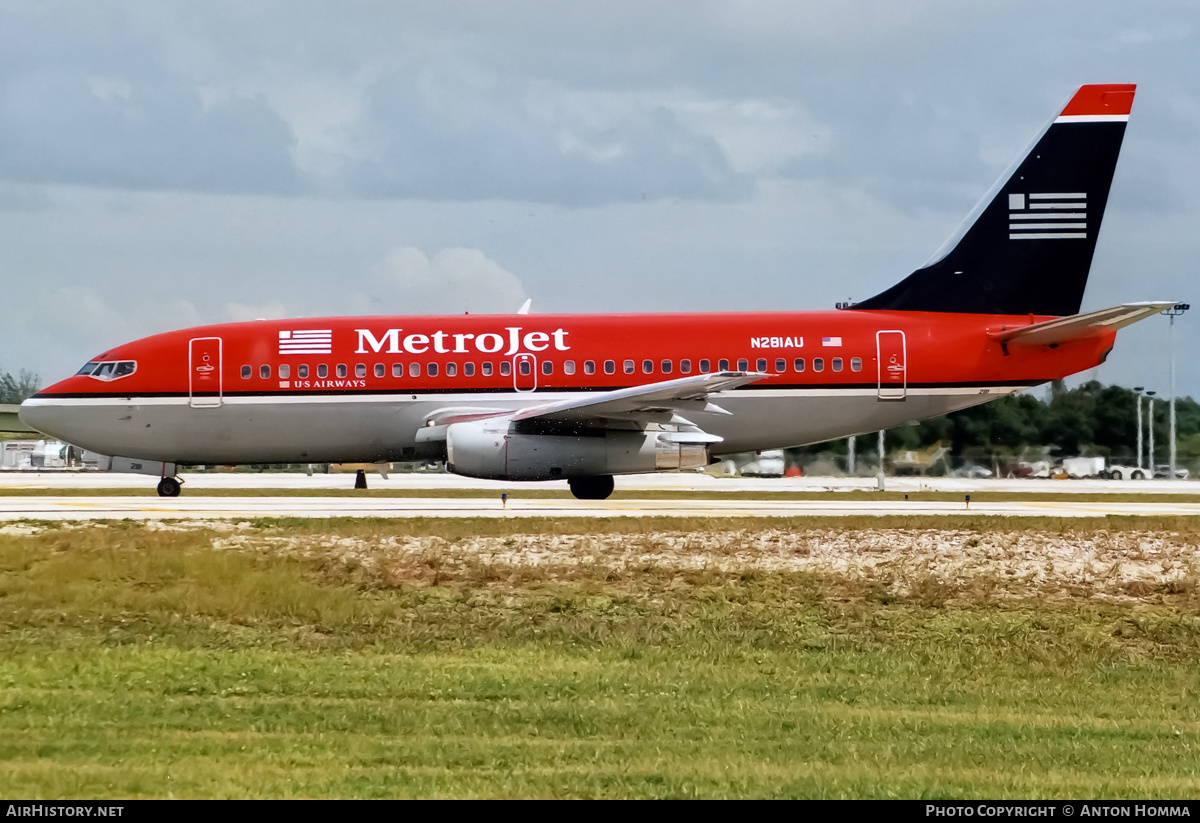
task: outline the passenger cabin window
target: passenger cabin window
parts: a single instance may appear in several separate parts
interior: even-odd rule
[[[481,363],[481,374],[484,376],[491,376],[493,373],[493,365],[490,361]]]
[[[347,377],[348,373],[348,367],[344,364],[336,364],[336,376],[339,378],[343,378]]]
[[[841,372],[843,369],[843,359],[839,357],[836,357],[831,359],[831,367],[834,372]]]
[[[421,376],[421,367],[419,363],[414,362],[409,364],[409,375],[413,378],[417,378]]]
[[[317,378],[326,378],[328,374],[328,366],[325,364],[319,364],[317,367]]]
[[[355,374],[356,378],[365,378],[367,372],[365,364],[355,364]]]
[[[661,361],[660,366],[663,374],[668,374],[672,373],[673,369],[673,365],[671,360],[667,359]]]
[[[463,372],[464,376],[469,377],[474,376],[475,372],[475,364],[472,362],[467,362],[463,364]]]
[[[309,368],[307,364],[302,364],[297,366],[297,377],[302,379],[304,378],[308,378],[309,374]]]
[[[511,365],[510,361],[502,361],[500,364],[500,372],[501,376],[507,376],[511,375]]]
[[[290,378],[290,366],[287,364],[283,364],[279,367],[278,371],[279,379],[286,380]]]
[[[761,372],[767,372],[767,360],[761,358],[757,360],[756,371]]]
[[[718,361],[718,371],[729,371],[729,359],[722,359]]]
[[[795,372],[800,373],[805,371],[805,362],[804,358],[795,358],[793,366]]]
[[[241,375],[242,379],[249,379],[252,375],[252,366],[248,365],[243,365],[241,368]]]
[[[564,374],[569,375],[574,375],[576,370],[575,362],[572,360],[568,360],[563,363],[564,370]]]
[[[584,373],[587,375],[591,375],[595,373],[595,362],[587,359],[584,363]]]
[[[854,372],[860,372],[862,369],[862,359],[858,357],[851,358],[851,370]]]
[[[680,373],[685,375],[690,374],[692,369],[692,365],[690,359],[684,359],[680,361]]]
[[[522,376],[527,376],[531,374],[532,370],[530,362],[528,359],[522,359],[519,363],[519,371]]]
[[[642,365],[642,369],[644,374],[652,374],[654,370],[654,366],[653,361],[649,360],[644,360]]]
[[[822,372],[824,369],[824,362],[823,358],[814,358],[812,364],[814,372]]]
[[[549,375],[553,374],[553,365],[552,361],[546,360],[542,360],[542,371],[543,375]]]
[[[384,378],[386,375],[386,369],[385,365],[381,363],[374,364],[374,376],[377,378]]]
[[[261,365],[259,370],[260,378],[265,379],[269,379],[271,375],[271,369],[270,365]]]
[[[746,359],[739,359],[737,367],[738,371],[744,372],[749,370],[749,361]]]
[[[699,362],[699,373],[706,374],[710,372],[710,367],[711,365],[709,359],[701,359]]]
[[[429,363],[426,370],[429,377],[434,377],[438,376],[439,371],[437,363]]]
[[[392,366],[392,376],[395,378],[402,378],[404,375],[404,369],[403,364],[399,363],[393,363]]]
[[[447,363],[445,369],[445,373],[447,377],[453,377],[457,375],[457,363]]]
[[[776,373],[782,373],[786,371],[786,360],[780,358],[775,360],[775,369]]]
[[[625,360],[623,365],[623,369],[625,374],[633,374],[635,371],[635,364],[633,360]]]
[[[604,363],[604,373],[610,375],[614,374],[616,369],[615,366],[615,361],[611,360],[605,360]]]

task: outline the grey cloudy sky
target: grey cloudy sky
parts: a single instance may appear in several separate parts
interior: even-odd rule
[[[0,271],[8,285],[0,334],[0,369],[32,368],[53,381],[112,344],[179,326],[261,317],[513,310],[531,296],[535,311],[809,309],[875,294],[924,262],[1078,84],[1132,81],[1140,84],[1085,300],[1085,309],[1144,299],[1200,299],[1192,286],[1200,269],[1200,12],[1194,2],[801,2],[797,0],[568,3],[531,0],[471,2],[116,2],[0,0]],[[1166,320],[1157,318],[1125,332],[1099,379],[1167,390]],[[1200,395],[1200,306],[1178,324],[1179,392]]]

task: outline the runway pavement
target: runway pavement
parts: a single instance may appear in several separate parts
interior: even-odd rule
[[[0,521],[33,520],[237,520],[270,517],[379,517],[402,518],[425,517],[748,517],[948,515],[970,514],[991,516],[1092,517],[1111,515],[1200,515],[1200,503],[1125,503],[1054,501],[972,503],[969,508],[964,502],[843,500],[772,500],[768,498],[742,500],[656,499],[616,498],[604,501],[579,501],[568,499],[510,499],[505,506],[497,497],[459,498],[241,497],[187,497],[173,498],[24,496],[0,498]]]
[[[934,478],[912,477],[887,477],[885,490],[904,493],[927,491],[958,493],[994,492],[1042,494],[1108,493],[1133,494],[1179,494],[1200,496],[1200,480],[1144,480],[1140,481]],[[873,477],[804,477],[788,478],[716,477],[698,472],[658,473],[615,477],[617,493],[643,490],[756,492],[768,498],[779,492],[828,492],[876,490],[878,481]],[[297,472],[182,473],[185,490],[199,489],[350,489],[354,485],[353,473],[314,474],[310,476]],[[143,475],[89,471],[46,470],[42,471],[0,471],[0,489],[153,489],[158,478]],[[568,489],[565,480],[523,484],[473,479],[445,473],[393,473],[386,479],[371,471],[367,474],[370,489],[473,489],[498,498],[501,492],[528,489]]]
[[[946,478],[888,478],[887,490],[902,492],[937,491],[967,494],[985,492],[1028,492],[1031,497],[1054,494],[1051,500],[973,501],[968,508],[965,501],[840,500],[839,491],[875,489],[872,478],[719,478],[690,473],[617,477],[617,495],[606,501],[522,498],[521,491],[532,488],[566,488],[565,482],[522,485],[495,483],[442,474],[393,474],[386,480],[372,473],[368,479],[371,489],[440,490],[455,489],[476,491],[471,497],[286,497],[288,490],[352,489],[353,474],[212,473],[184,475],[186,491],[178,498],[115,496],[66,496],[56,493],[69,489],[152,489],[155,480],[140,475],[43,471],[0,473],[0,489],[45,490],[45,494],[0,497],[0,521],[35,520],[237,520],[270,517],[513,517],[755,517],[957,515],[1067,517],[1118,515],[1200,516],[1200,503],[1184,497],[1177,502],[1098,502],[1070,500],[1073,492],[1200,494],[1200,481],[1091,481],[969,480]],[[729,499],[644,499],[637,492],[648,490],[740,492]],[[281,496],[189,496],[189,489],[281,489]],[[829,492],[818,499],[784,500],[777,492],[821,492]],[[501,503],[501,492],[509,492],[507,505]]]

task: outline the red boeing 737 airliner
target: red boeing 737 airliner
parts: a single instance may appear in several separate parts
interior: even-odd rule
[[[158,474],[160,495],[178,495],[177,465],[444,460],[452,473],[508,481],[566,479],[577,498],[605,499],[613,490],[613,475],[703,467],[722,454],[803,445],[881,429],[958,410],[1103,363],[1118,330],[1174,303],[1141,303],[1078,314],[1135,88],[1131,85],[1082,86],[934,259],[893,287],[863,302],[836,311],[685,314],[440,316],[326,318],[222,324],[160,334],[110,349],[93,358],[76,374],[41,391],[21,405],[21,419],[38,430],[110,457],[111,469]]]

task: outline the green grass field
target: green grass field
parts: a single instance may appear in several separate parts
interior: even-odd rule
[[[865,541],[861,565],[817,571],[768,571],[725,554],[692,566],[638,559],[641,548],[669,544],[678,522],[574,521],[564,526],[505,521],[328,521],[263,524],[224,530],[132,524],[7,528],[0,541],[0,794],[29,797],[689,797],[1191,797],[1200,792],[1200,587],[1189,557],[1200,538],[1200,523],[1175,518],[1152,526],[1170,534],[1175,553],[1161,585],[1139,587],[1124,599],[1102,598],[1086,572],[1043,585],[1035,598],[1002,575],[946,578],[874,565]],[[1110,519],[1102,524],[1042,523],[1052,542],[1148,546],[1147,521]],[[548,547],[532,559],[464,553],[482,533],[496,546]],[[955,541],[977,545],[995,524],[958,522]],[[574,535],[581,554],[569,562],[550,552],[560,532]],[[735,541],[781,525],[773,521],[740,521]],[[939,527],[907,524],[890,532],[900,542]],[[791,521],[791,530],[846,527]]]

